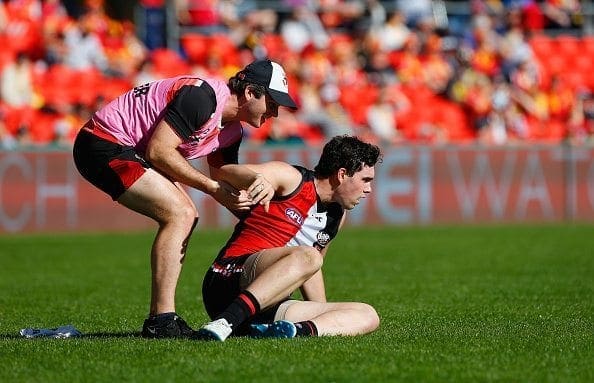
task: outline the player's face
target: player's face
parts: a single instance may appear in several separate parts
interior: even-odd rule
[[[256,96],[252,94],[250,95],[252,96],[247,104],[247,114],[248,114],[246,122],[257,128],[264,124],[267,119],[279,116],[278,115],[278,111],[279,105],[267,94],[258,98],[254,97]]]
[[[351,210],[359,203],[362,198],[366,198],[367,196],[372,190],[371,184],[374,178],[374,167],[371,167],[364,165],[361,171],[357,172],[352,176],[350,178],[346,173],[338,174],[342,181],[337,190],[338,201],[344,209]]]

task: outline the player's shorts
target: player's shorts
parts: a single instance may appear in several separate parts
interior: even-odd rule
[[[245,288],[255,279],[255,272],[258,261],[262,254],[262,252],[252,254],[248,254],[238,257],[218,259],[209,269],[204,278],[202,288],[203,301],[206,310],[211,319],[213,319],[222,313]],[[237,335],[245,334],[249,329],[249,324],[254,323],[269,323],[283,318],[289,305],[297,301],[290,300],[288,296],[286,299],[264,310],[249,320],[236,330]]]
[[[73,153],[75,165],[82,176],[95,186],[109,195],[116,201],[121,195],[151,167],[149,163],[136,153],[133,147],[125,146],[119,143],[117,139],[93,124],[92,119],[80,130],[74,142]]]

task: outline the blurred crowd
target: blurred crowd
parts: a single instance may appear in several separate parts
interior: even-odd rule
[[[353,134],[382,145],[472,143],[495,145],[522,143],[570,143],[576,145],[594,143],[594,74],[589,68],[594,59],[594,36],[582,35],[583,14],[578,0],[472,0],[459,3],[469,5],[468,11],[459,15],[446,12],[446,4],[440,0],[393,1],[361,0],[280,0],[274,9],[262,8],[256,0],[175,0],[173,10],[179,29],[179,49],[154,46],[156,41],[167,41],[165,36],[150,35],[163,32],[146,30],[141,39],[134,23],[109,17],[103,0],[84,0],[84,12],[73,17],[59,0],[12,0],[0,2],[0,39],[4,48],[0,53],[0,149],[27,146],[69,146],[76,132],[98,107],[130,88],[159,78],[189,73],[227,78],[253,59],[267,57],[284,64],[292,93],[301,108],[296,112],[281,110],[281,117],[267,123],[247,138],[254,144],[316,144],[335,134]],[[168,0],[140,0],[140,6],[148,16],[162,15]]]

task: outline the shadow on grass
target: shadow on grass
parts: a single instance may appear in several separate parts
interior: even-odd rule
[[[86,333],[79,336],[72,337],[68,338],[61,338],[64,339],[107,339],[111,338],[115,339],[120,338],[141,338],[140,332],[97,332],[95,333]],[[33,340],[34,339],[56,339],[51,337],[46,337],[26,338],[17,333],[18,334],[0,334],[0,340],[21,339]]]
[[[116,333],[104,332],[99,332],[95,333],[87,333],[83,334],[80,338],[141,338],[141,336],[140,332],[120,332]]]

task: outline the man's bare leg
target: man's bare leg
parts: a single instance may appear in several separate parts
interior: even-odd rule
[[[188,238],[194,226],[197,215],[196,209],[185,192],[181,190],[174,184],[153,170],[150,169],[138,180],[119,198],[118,202],[127,207],[139,213],[155,220],[159,226],[151,251],[152,287],[150,313],[155,314],[171,312],[175,312],[175,292],[182,265]]]
[[[345,335],[345,336],[366,334],[375,330],[379,326],[380,320],[378,315],[373,307],[367,304],[359,302],[331,302],[325,303],[306,301],[297,301],[290,305],[282,319],[288,320],[294,322],[312,321],[316,326],[319,336]]]

